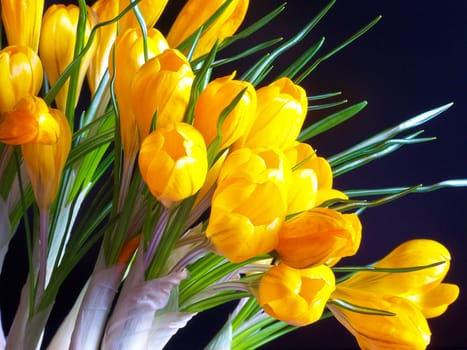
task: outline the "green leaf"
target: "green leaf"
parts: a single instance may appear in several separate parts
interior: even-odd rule
[[[438,116],[452,106],[454,104],[450,103],[418,115],[403,122],[393,127],[387,129],[344,151],[327,159],[331,163],[339,162],[339,159],[347,157],[348,155],[358,151],[371,149],[371,147],[381,144],[402,132],[419,126]]]
[[[446,263],[445,261],[441,261],[430,264],[421,266],[406,267],[394,268],[376,267],[372,265],[362,266],[354,266],[332,267],[333,271],[338,273],[341,272],[359,272],[361,271],[382,273],[401,273],[412,272],[421,270],[437,266]]]
[[[327,303],[332,304],[350,311],[358,313],[371,315],[388,316],[396,316],[396,314],[389,311],[371,308],[350,303],[350,302],[340,299],[330,299]]]
[[[364,101],[359,103],[332,114],[325,118],[319,121],[314,123],[302,131],[299,136],[298,140],[303,142],[336,126],[344,122],[359,113],[362,109],[366,107],[367,103],[368,102]]]
[[[389,194],[394,194],[399,193],[413,187],[404,186],[402,187],[382,188],[378,189],[366,189],[350,190],[346,190],[345,193],[350,197],[356,197],[369,196]],[[450,188],[467,187],[467,179],[452,179],[439,182],[438,183],[426,186],[421,186],[416,188],[411,192],[416,193],[422,193],[434,191],[444,188]]]
[[[271,65],[278,57],[303,40],[319,22],[336,2],[333,0],[316,16],[300,31],[296,35],[286,42],[280,46],[270,54],[266,55],[244,73],[241,79],[242,80],[250,81],[253,85],[257,85],[263,80],[265,76],[265,72],[271,69]]]
[[[297,78],[295,80],[295,84],[300,84],[312,71],[318,67],[318,65],[325,61],[344,48],[361,36],[373,27],[381,18],[379,15],[378,17],[347,39],[342,43],[325,55],[320,57],[308,68]]]

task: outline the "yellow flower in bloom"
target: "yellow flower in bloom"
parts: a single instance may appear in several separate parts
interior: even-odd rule
[[[330,298],[334,299],[341,299],[353,304],[379,310],[387,311],[396,314],[392,316],[368,314],[360,313],[348,310],[333,303],[328,304],[328,308],[332,311],[337,320],[351,333],[354,335],[359,345],[362,350],[371,350],[375,349],[384,350],[391,350],[395,349],[408,350],[421,350],[426,348],[430,341],[431,332],[426,320],[420,310],[411,302],[403,298],[392,296],[384,296],[378,295],[362,290],[356,290],[338,286]]]
[[[330,166],[326,159],[316,156],[315,152],[309,144],[296,142],[296,144],[284,151],[285,154],[288,159],[290,164],[293,169],[292,174],[292,179],[288,188],[288,214],[298,213],[320,205],[326,200],[338,198],[345,199],[349,198],[345,194],[332,188],[333,180],[332,171]]]
[[[143,140],[139,155],[139,167],[143,178],[153,195],[167,207],[170,207],[174,202],[178,202],[193,195],[200,189],[204,182],[207,174],[207,153],[205,144],[201,134],[191,125],[179,122],[164,128],[158,128]]]
[[[36,53],[38,49],[40,32],[44,4],[44,0],[1,0],[1,8],[2,20],[9,45],[20,45],[29,47]]]
[[[278,231],[285,217],[286,209],[285,184],[287,175],[284,166],[286,159],[280,151],[268,150],[260,150],[256,152],[249,149],[240,149],[228,155],[221,169],[218,179],[218,185],[213,195],[211,206],[211,213],[206,233],[218,252],[233,262],[240,262],[258,255],[272,251],[277,245]]]
[[[142,0],[137,4],[143,16],[146,23],[146,27],[149,28],[153,27],[159,18],[163,11],[167,3],[167,0]],[[119,28],[120,32],[124,32],[127,28],[139,28],[139,24],[133,11],[131,11],[128,13],[119,20]],[[120,11],[122,11],[134,1],[128,0],[119,0]],[[117,2],[116,0],[112,0],[113,2]]]
[[[295,268],[302,268],[325,263],[332,265],[336,263],[342,257],[354,255],[357,251],[360,244],[361,236],[361,224],[358,218],[355,214],[342,214],[336,211],[325,208],[315,208],[310,210],[303,212],[285,222],[279,232],[279,241],[276,249],[282,262]]]
[[[441,283],[449,270],[451,257],[449,252],[441,243],[426,239],[409,240],[399,246],[381,260],[374,264],[375,267],[386,268],[400,268],[424,266],[440,262],[445,262],[436,266],[411,272],[391,273],[360,271],[341,284],[344,287],[363,290],[380,295],[395,295],[409,300],[420,308],[425,317],[429,318],[436,317],[444,313],[448,306],[457,299],[460,290],[455,284]]]
[[[298,85],[294,84],[290,79],[285,77],[279,79],[271,84],[257,90],[258,106],[254,122],[249,133],[240,139],[237,146],[245,146],[253,148],[274,145],[282,149],[285,149],[293,145],[296,139],[299,134],[306,116],[308,103],[306,93],[304,89]]]
[[[287,161],[283,152],[275,148],[260,148],[254,149],[246,148],[242,148],[229,153],[220,171],[218,178],[218,183],[222,183],[225,179],[242,178],[254,182],[274,181],[281,190],[283,198],[283,204],[286,205],[286,186],[290,179],[290,170]]]
[[[229,76],[216,79],[210,82],[205,89],[200,95],[195,108],[194,117],[194,125],[203,134],[207,145],[210,145],[217,135],[217,126],[219,118],[222,112],[234,99],[242,90],[246,89],[241,99],[235,107],[229,114],[222,124],[222,137],[220,147],[221,150],[227,148],[243,135],[248,132],[252,124],[255,114],[257,105],[255,88],[249,83],[244,81],[234,80],[235,72]]]
[[[147,136],[150,130],[151,123],[156,112],[157,114],[157,127],[164,127],[174,122],[179,122],[183,121],[190,97],[192,82],[193,84],[194,74],[191,69],[190,65],[185,56],[175,49],[170,49],[147,61],[137,72],[132,82],[130,91],[133,111],[139,131],[140,140]]]
[[[63,169],[71,147],[71,131],[66,116],[59,110],[50,108],[49,112],[55,119],[59,126],[59,135],[55,144],[45,145],[33,143],[25,144],[21,145],[24,162],[32,187],[39,208],[44,209],[49,208],[57,193]]]
[[[0,113],[11,110],[21,98],[30,95],[36,95],[39,91],[41,87],[43,78],[43,73],[41,61],[35,52],[29,48],[30,47],[13,45],[6,47],[0,51],[0,80],[2,83],[2,88],[0,96]]]
[[[128,29],[117,37],[115,44],[115,65],[113,61],[114,55],[111,54],[109,58],[109,71],[111,75],[114,74],[115,86],[115,94],[117,99],[120,119],[120,129],[124,151],[130,155],[136,155],[140,143],[136,121],[132,110],[131,95],[131,83],[134,76],[140,67],[145,63],[143,39],[140,29]],[[154,29],[149,29],[147,34],[148,60],[169,48],[167,42],[161,33]]]
[[[0,141],[7,144],[14,145],[33,143],[49,145],[57,143],[57,140],[60,135],[60,127],[54,115],[50,112],[48,107],[44,101],[38,97],[29,96],[20,100],[12,111],[5,112],[0,115]]]
[[[304,269],[294,269],[284,264],[280,264],[270,268],[261,279],[257,293],[257,298],[259,305],[263,308],[266,313],[275,318],[296,326],[304,326],[319,320],[322,314],[328,300],[335,287],[335,278],[331,269],[325,265]]]
[[[90,61],[87,73],[87,79],[91,92],[94,94],[108,66],[108,59],[117,34],[117,23],[112,23],[99,28],[98,31],[98,35],[95,39],[97,42],[95,51]],[[110,20],[118,15],[119,11],[118,2],[114,0],[98,0],[93,4],[91,8],[95,16],[98,23],[101,23]]]
[[[208,2],[201,0],[189,0],[178,15],[168,34],[167,39],[171,47],[176,47],[198,30],[223,4],[226,0],[212,0]],[[243,21],[247,11],[249,2],[248,0],[233,0],[231,3],[216,20],[212,25],[205,29],[199,40],[192,58],[194,59],[201,56],[209,52],[212,48],[217,40],[221,42],[226,38],[233,35]]]
[[[39,53],[48,78],[51,84],[55,83],[59,77],[73,60],[77,27],[80,11],[78,6],[72,5],[54,4],[47,8],[43,18],[41,34],[39,45]],[[81,87],[95,47],[93,44],[93,49],[89,50],[81,61],[79,73],[79,82],[77,87],[77,91],[81,91]],[[55,99],[58,109],[65,110],[68,91],[69,80],[62,86]],[[95,18],[92,15],[92,11],[88,11],[89,14],[85,29],[85,42],[87,41]],[[74,102],[76,105],[77,99]]]

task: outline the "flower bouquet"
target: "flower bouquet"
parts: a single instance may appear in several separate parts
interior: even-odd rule
[[[366,209],[396,200],[410,193],[467,185],[467,180],[448,180],[433,185],[363,190],[336,189],[332,180],[407,145],[432,140],[421,136],[420,127],[449,108],[451,104],[435,108],[378,133],[337,154],[324,157],[313,146],[313,138],[352,118],[366,106],[366,101],[348,106],[338,91],[314,95],[304,90],[303,83],[320,65],[372,28],[379,21],[379,16],[331,50],[324,50],[324,38],[312,43],[294,58],[286,54],[308,36],[335,4],[332,0],[292,37],[253,42],[254,34],[267,29],[284,10],[283,4],[246,26],[242,24],[249,6],[247,0],[186,1],[166,33],[156,29],[168,1],[136,0],[102,0],[44,6],[44,2],[1,0],[2,19],[7,41],[0,52],[0,69],[4,85],[0,97],[0,268],[14,235],[24,235],[29,269],[13,322],[5,334],[0,326],[0,349],[162,349],[199,314],[227,303],[232,309],[205,349],[254,349],[298,328],[332,316],[352,334],[362,349],[387,348],[425,349],[431,338],[427,319],[439,316],[458,298],[459,286],[443,282],[450,266],[451,254],[441,243],[428,239],[407,240],[378,261],[361,266],[348,266],[343,258],[357,254],[362,237],[361,215]],[[94,251],[94,267],[80,287],[68,313],[51,336],[47,334],[55,304],[65,282]],[[273,66],[279,59],[287,62],[286,68],[278,72]],[[307,120],[308,113],[324,112],[320,120]],[[236,50],[238,41],[248,40],[248,49]]]

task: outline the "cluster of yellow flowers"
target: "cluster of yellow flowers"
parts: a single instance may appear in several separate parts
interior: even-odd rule
[[[112,100],[118,122],[114,128],[123,148],[121,187],[123,195],[116,204],[121,211],[137,161],[140,174],[150,192],[168,212],[175,210],[183,201],[192,199],[190,213],[203,213],[211,209],[202,231],[209,250],[224,257],[232,263],[253,262],[257,272],[245,279],[245,286],[269,316],[295,326],[304,326],[319,320],[327,307],[356,338],[362,348],[397,348],[424,349],[428,344],[431,335],[425,318],[440,316],[458,296],[458,286],[441,283],[449,268],[450,256],[444,245],[428,240],[407,241],[372,267],[377,271],[359,271],[351,276],[336,279],[333,268],[341,259],[356,254],[361,240],[362,226],[356,213],[342,213],[325,205],[331,201],[348,199],[344,192],[334,189],[331,166],[325,158],[319,157],[310,145],[297,140],[308,112],[308,98],[305,90],[286,76],[258,89],[249,82],[236,79],[236,73],[206,82],[199,95],[193,92],[199,69],[191,64],[210,53],[217,43],[234,34],[247,12],[248,0],[233,0],[206,30],[200,31],[194,49],[183,49],[183,43],[211,17],[224,1],[189,0],[178,16],[167,37],[153,27],[168,1],[143,0],[138,5],[148,28],[141,28],[136,16],[131,10],[117,21],[111,21],[131,3],[124,0],[98,0],[88,9],[86,18],[78,6],[57,4],[47,8],[42,17],[43,1],[2,0],[2,17],[9,45],[0,51],[0,74],[3,86],[0,96],[0,142],[9,145],[21,145],[22,157],[41,216],[47,216],[59,191],[61,178],[72,146],[72,130],[76,131],[75,110],[86,74],[91,94],[95,96],[108,70],[111,83],[102,100],[106,106]],[[81,52],[75,52],[79,39],[83,48],[92,37],[92,42],[82,54],[76,79],[63,82],[55,97],[55,107],[51,107],[39,94],[43,81],[43,69],[50,85],[56,84]],[[151,243],[161,238],[140,240],[140,233],[127,236],[112,264],[127,264],[139,245],[138,254],[154,254]],[[90,32],[97,24],[110,21],[97,30],[93,39]],[[77,36],[77,29],[83,19],[85,30]],[[42,293],[47,284],[44,272],[42,278]],[[140,224],[131,229],[141,232],[144,226]],[[46,245],[47,236],[41,236],[42,245]]]

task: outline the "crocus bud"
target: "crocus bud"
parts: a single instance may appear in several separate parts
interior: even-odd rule
[[[282,262],[295,268],[303,268],[323,264],[333,265],[342,257],[354,255],[357,251],[361,240],[361,224],[358,218],[355,214],[342,214],[336,211],[325,208],[316,208],[303,212],[295,216],[283,224],[279,233],[279,241],[276,249]]]
[[[16,145],[32,143],[46,145],[51,145],[56,143],[60,133],[60,127],[56,117],[50,111],[46,104],[40,97],[28,96],[19,101],[13,110],[4,113],[0,115],[0,141],[7,144]]]
[[[271,150],[262,150],[257,152],[247,149],[240,149],[228,155],[222,166],[218,179],[218,184],[212,198],[210,218],[206,233],[218,252],[233,262],[240,262],[260,254],[268,253],[276,247],[278,239],[278,231],[284,220],[286,211],[285,180],[284,168],[285,158],[282,153]]]
[[[261,278],[256,296],[259,304],[264,310],[270,316],[295,326],[304,326],[310,324],[319,320],[322,314],[328,300],[335,287],[335,278],[331,269],[323,264],[319,266],[306,269],[294,269],[284,264],[280,264],[270,268]]]
[[[60,182],[63,169],[71,147],[71,131],[66,117],[62,111],[50,108],[49,113],[56,121],[59,127],[59,133],[56,143],[48,145],[33,143],[23,144],[21,147],[25,166],[30,179],[35,198],[40,209],[48,209],[56,196]]]
[[[0,51],[0,80],[2,83],[2,90],[0,96],[0,113],[13,109],[16,103],[23,97],[30,95],[37,95],[42,85],[43,77],[43,73],[41,61],[35,52],[30,47],[13,45],[6,47]]]
[[[208,2],[201,0],[189,0],[178,15],[168,34],[167,39],[171,47],[176,47],[198,30],[223,4],[226,0],[212,0]],[[205,28],[200,37],[193,55],[193,59],[208,53],[214,45],[216,41],[222,42],[225,38],[232,36],[241,24],[246,14],[249,2],[248,0],[233,0],[231,3],[215,21],[209,27]]]
[[[328,307],[334,315],[337,320],[356,338],[360,348],[364,350],[379,349],[403,349],[424,350],[430,342],[431,333],[427,322],[418,308],[411,302],[403,298],[392,296],[382,296],[363,290],[356,290],[350,289],[337,285],[336,291],[332,294],[331,298],[345,301],[351,304],[376,310],[386,311],[395,314],[394,316],[370,314],[352,311],[335,303],[330,303]]]
[[[143,38],[140,30],[136,29],[128,29],[117,37],[115,44],[115,55],[111,54],[109,58],[109,73],[114,76],[114,87],[118,105],[120,120],[120,129],[124,151],[129,155],[136,155],[140,143],[136,120],[132,110],[131,95],[130,91],[132,79],[140,67],[145,63],[144,44]],[[147,35],[148,60],[168,49],[168,45],[165,39],[161,33],[154,29],[149,29]]]
[[[117,23],[112,23],[101,27],[98,30],[98,34],[95,38],[96,42],[95,52],[90,61],[87,73],[87,79],[91,92],[94,94],[108,66],[109,56],[117,34]],[[97,0],[92,6],[91,8],[96,18],[96,24],[110,20],[117,16],[119,12],[118,2],[114,0]]]
[[[406,241],[373,265],[378,268],[405,268],[425,266],[437,263],[441,264],[431,267],[409,272],[392,273],[380,272],[368,272],[362,271],[358,272],[342,283],[343,287],[368,291],[380,295],[393,295],[407,299],[416,304],[427,318],[436,317],[444,313],[448,306],[457,299],[460,290],[455,284],[441,283],[449,270],[451,257],[449,251],[440,243],[432,240],[424,239]]]
[[[16,0],[1,0],[1,7],[2,20],[9,45],[16,45],[27,46],[37,53],[44,5],[44,0],[24,0],[20,1]]]
[[[144,18],[147,28],[152,28],[155,24],[159,18],[163,11],[167,3],[167,0],[142,0],[138,2],[138,6]],[[140,26],[134,13],[134,11],[131,11],[128,13],[119,20],[119,28],[120,32],[124,32],[126,29],[133,28],[138,28]],[[124,10],[128,6],[133,2],[129,0],[119,0],[120,11]],[[111,1],[117,2],[116,0]]]
[[[164,127],[174,122],[179,122],[183,121],[190,97],[192,82],[193,84],[194,74],[185,56],[175,49],[170,49],[149,60],[139,69],[134,78],[131,85],[131,94],[133,111],[138,127],[140,140],[147,136],[154,116],[157,115],[156,124],[157,127]]]
[[[298,85],[294,84],[290,79],[285,77],[279,79],[271,84],[257,90],[258,106],[255,119],[249,133],[240,139],[238,143],[239,147],[245,146],[253,148],[274,145],[282,149],[285,149],[293,145],[301,129],[307,113],[307,107],[308,103],[306,93],[304,89]]]
[[[199,190],[205,181],[208,166],[206,147],[202,136],[192,125],[184,123],[175,123],[170,126],[156,129],[143,140],[138,158],[140,171],[143,178],[153,195],[167,207],[191,196]]]
[[[78,6],[72,5],[54,4],[49,7],[44,14],[40,41],[39,46],[39,52],[45,70],[50,83],[54,85],[59,77],[73,60],[74,54],[77,28],[80,10]],[[81,87],[91,58],[96,45],[92,45],[94,49],[90,49],[82,59],[80,65],[77,92],[81,91]],[[67,80],[58,93],[55,99],[58,109],[65,110],[66,106],[68,92],[69,80]],[[84,42],[88,40],[94,19],[90,10],[88,20],[85,27]],[[77,94],[76,99],[72,104],[76,104],[79,94]]]
[[[232,144],[239,138],[249,131],[255,115],[257,103],[256,98],[256,92],[253,86],[249,83],[245,81],[234,80],[235,72],[229,76],[216,79],[209,83],[199,97],[195,107],[194,118],[194,125],[203,135],[208,146],[214,140],[217,135],[217,125],[222,112],[234,99],[243,89],[244,91],[242,98],[222,123],[222,134],[221,143],[219,149],[221,150],[228,147]]]

